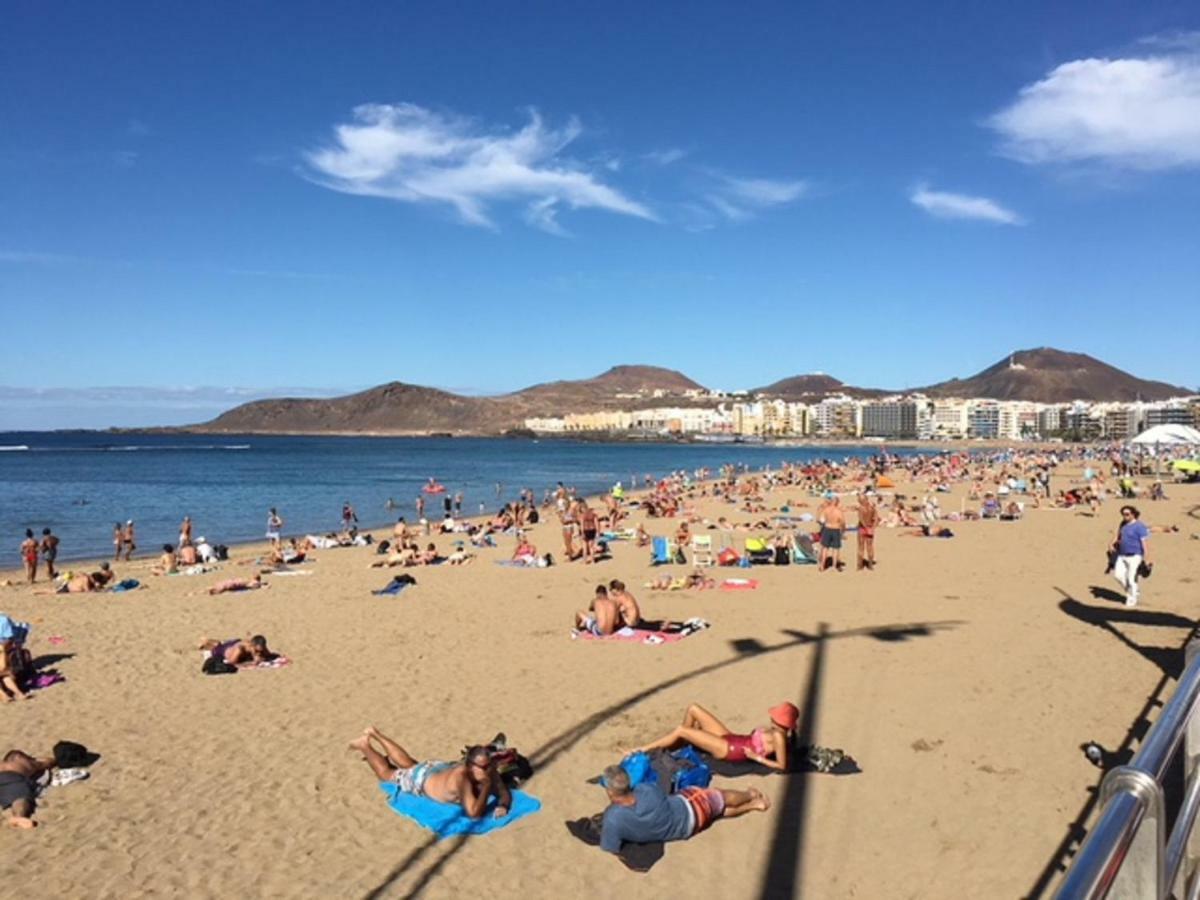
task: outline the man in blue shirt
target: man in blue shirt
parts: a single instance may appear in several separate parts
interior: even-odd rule
[[[1112,548],[1117,554],[1113,567],[1113,575],[1125,590],[1125,606],[1136,607],[1139,595],[1138,575],[1140,567],[1145,564],[1148,568],[1151,564],[1148,557],[1147,546],[1150,530],[1140,519],[1139,509],[1128,505],[1121,508],[1122,522]]]
[[[757,790],[735,791],[693,787],[669,796],[656,784],[643,783],[631,788],[628,773],[620,766],[610,766],[604,772],[604,782],[611,804],[603,813],[600,845],[603,850],[618,854],[624,842],[647,843],[684,840],[702,831],[719,818],[733,818],[752,811],[766,811],[770,805],[769,800]]]

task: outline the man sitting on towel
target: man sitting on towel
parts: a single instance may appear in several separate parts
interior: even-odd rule
[[[511,807],[511,794],[493,764],[486,747],[473,745],[467,752],[465,762],[457,763],[432,761],[418,762],[396,743],[373,727],[367,727],[362,736],[349,743],[350,748],[360,751],[380,782],[396,785],[402,792],[444,803],[460,804],[465,814],[472,819],[480,819],[492,794],[498,799],[494,814],[497,819],[507,815]],[[373,746],[373,741],[382,748],[382,753]]]
[[[752,811],[766,811],[770,806],[769,800],[757,790],[735,791],[710,788],[690,787],[668,797],[657,783],[643,783],[631,788],[629,775],[623,767],[616,765],[605,768],[604,783],[611,805],[603,812],[600,845],[603,850],[615,854],[620,853],[623,842],[646,843],[684,840],[698,834],[719,818],[734,818]]]
[[[621,624],[621,615],[619,603],[609,596],[608,590],[603,584],[596,588],[593,600],[588,610],[575,613],[575,628],[579,631],[585,631],[599,637],[611,635]]]

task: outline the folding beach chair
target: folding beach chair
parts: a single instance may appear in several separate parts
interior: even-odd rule
[[[666,537],[652,537],[652,553],[651,564],[655,566],[664,564],[668,564],[673,561],[671,553],[670,543]]]
[[[693,559],[693,564],[697,566],[714,566],[716,562],[711,535],[692,535],[691,548]]]
[[[794,534],[793,538],[792,551],[792,560],[795,565],[818,564],[819,558],[813,544],[811,536],[807,534]]]

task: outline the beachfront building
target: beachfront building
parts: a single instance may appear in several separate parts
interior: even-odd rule
[[[970,418],[970,402],[964,399],[952,398],[933,401],[932,407],[932,436],[936,438],[953,440],[965,438],[969,432]]]
[[[809,416],[812,423],[811,433],[824,437],[850,438],[860,436],[862,427],[862,404],[848,396],[840,395],[826,398],[809,408]]]
[[[1067,407],[1060,404],[1042,406],[1039,410],[1037,419],[1038,433],[1044,437],[1056,435],[1065,428],[1065,415]]]
[[[524,420],[525,428],[536,433],[554,434],[566,431],[566,420],[561,417],[531,417]]]
[[[969,411],[968,435],[973,438],[988,439],[997,439],[1000,435],[1000,402],[993,400],[980,399],[972,402]]]
[[[868,437],[895,439],[915,439],[917,435],[917,403],[912,401],[899,401],[895,399],[863,402],[861,409],[861,436]]]
[[[1095,410],[1102,416],[1102,432],[1105,439],[1110,440],[1128,440],[1144,430],[1140,425],[1142,418],[1142,410],[1136,405],[1114,404],[1107,404]]]
[[[1164,424],[1172,424],[1192,426],[1194,424],[1193,409],[1186,399],[1177,401],[1171,401],[1146,407],[1144,423],[1141,430]]]

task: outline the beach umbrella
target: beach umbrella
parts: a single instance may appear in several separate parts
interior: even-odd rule
[[[1186,473],[1200,473],[1200,460],[1182,459],[1184,460],[1178,460],[1173,463],[1175,470]]]

